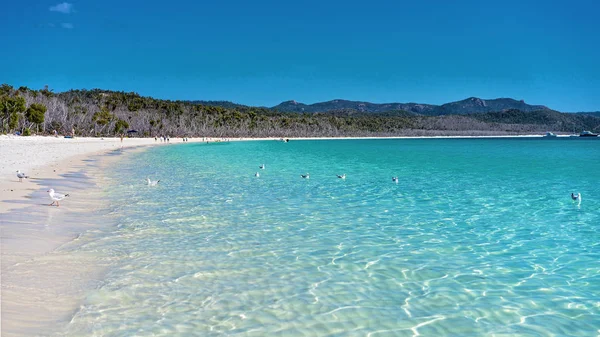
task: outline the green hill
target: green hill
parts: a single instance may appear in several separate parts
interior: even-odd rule
[[[403,109],[382,109],[374,112],[367,109],[342,108],[317,112],[284,112],[262,107],[251,107],[223,101],[170,101],[141,96],[133,92],[128,93],[98,89],[86,90],[73,90],[57,93],[47,89],[35,90],[24,87],[16,88],[6,84],[0,86],[0,125],[3,133],[32,133],[49,134],[55,130],[62,134],[70,133],[73,128],[78,136],[104,136],[121,134],[130,129],[134,129],[144,136],[166,135],[175,136],[246,137],[318,137],[355,136],[422,136],[445,135],[491,135],[541,133],[548,131],[568,133],[583,130],[600,131],[600,117],[583,114],[565,114],[547,109],[528,111],[511,109],[498,112],[480,112],[468,114],[444,114],[440,116],[426,116],[423,111],[432,107],[424,104],[419,112]],[[480,103],[475,102],[460,103],[461,111],[471,110]],[[496,101],[488,106],[503,108],[513,101]],[[448,107],[447,111],[454,111],[455,107]]]

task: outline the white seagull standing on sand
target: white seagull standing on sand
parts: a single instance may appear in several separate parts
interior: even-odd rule
[[[306,175],[301,175],[301,177],[305,179],[309,179],[310,178],[309,173],[304,174]]]
[[[346,174],[345,173],[342,175],[337,175],[337,177],[341,179],[345,179],[346,178]]]
[[[53,190],[55,189],[50,189],[46,192],[48,192],[50,197],[53,202],[49,205],[52,206],[55,202],[57,207],[59,206],[59,201],[69,196],[69,194],[63,194],[57,193]]]
[[[153,181],[149,179],[151,178],[147,177],[147,185],[150,186],[156,186],[159,182],[160,180]]]
[[[259,166],[259,168],[264,170],[266,166],[264,165],[266,164],[263,164]]]
[[[20,182],[22,182],[22,179],[25,178],[29,178],[29,176],[28,176],[24,173],[19,170],[16,171],[16,172]]]

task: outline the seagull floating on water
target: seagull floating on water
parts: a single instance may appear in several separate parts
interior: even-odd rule
[[[260,177],[260,176],[259,172],[256,172],[255,175],[255,177]]]
[[[400,182],[399,181],[398,177],[392,177],[392,181],[396,183]]]
[[[263,164],[258,167],[261,169],[265,169],[266,165],[265,167],[265,164]]]
[[[24,173],[19,170],[16,171],[16,172],[20,182],[22,182],[22,179],[25,178],[29,178],[29,176],[28,176]]]
[[[342,175],[337,175],[337,177],[341,179],[345,179],[346,178],[346,174],[345,173]]]
[[[304,174],[306,175],[301,175],[301,177],[305,179],[309,179],[310,178],[309,173]]]
[[[581,203],[581,193],[576,193],[578,194],[571,193],[571,197],[573,201],[577,201],[577,202]]]
[[[161,180],[158,180],[154,181],[149,179],[151,178],[147,177],[147,185],[150,186],[156,186],[159,182]]]
[[[55,189],[50,189],[46,192],[48,192],[50,197],[53,202],[49,205],[52,206],[55,202],[57,207],[59,206],[59,201],[60,201],[69,196],[69,194],[63,194],[57,193],[53,190]]]

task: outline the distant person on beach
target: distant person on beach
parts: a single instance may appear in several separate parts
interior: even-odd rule
[[[71,135],[74,139],[75,135],[75,131],[73,127],[72,129]]]

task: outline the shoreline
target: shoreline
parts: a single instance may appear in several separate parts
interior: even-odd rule
[[[16,169],[27,174],[30,180],[51,179],[56,179],[60,174],[68,171],[69,167],[76,165],[90,156],[104,154],[112,150],[123,148],[158,146],[193,143],[251,141],[279,141],[284,138],[217,138],[213,137],[199,138],[189,138],[187,142],[183,142],[181,138],[174,138],[168,143],[157,141],[152,138],[125,138],[122,143],[119,138],[112,138],[84,137],[69,139],[50,136],[35,136],[27,137],[7,135],[0,135],[0,158],[4,158],[0,165],[0,214],[9,212],[11,210],[23,207],[23,200],[34,192],[27,180],[21,183],[16,176]],[[479,135],[475,136],[405,136],[383,137],[290,137],[285,139],[296,141],[325,140],[394,139],[458,139],[521,138],[544,138],[543,135]],[[569,135],[557,135],[557,138],[569,138]]]
[[[106,154],[114,150],[153,146],[168,145],[173,144],[155,142],[153,138],[134,138],[124,139],[122,144],[119,138],[78,138],[70,139],[38,136],[26,137],[0,136],[0,157],[4,159],[0,164],[0,214],[5,213],[15,209],[25,207],[23,201],[36,190],[31,188],[31,182],[49,179],[58,179],[60,174],[66,173],[73,167],[79,165],[92,156]],[[26,173],[30,178],[20,182],[16,176],[16,170]]]
[[[92,285],[102,283],[102,266],[97,266],[87,257],[76,257],[60,248],[73,244],[92,229],[111,228],[111,222],[101,224],[99,220],[104,214],[97,217],[88,216],[108,209],[101,196],[103,182],[102,169],[116,160],[123,159],[121,155],[153,146],[164,146],[174,144],[185,144],[180,138],[172,139],[170,143],[155,142],[153,138],[130,138],[124,140],[122,152],[119,138],[83,138],[69,139],[50,137],[14,137],[0,136],[0,156],[7,159],[3,164],[0,173],[0,192],[2,223],[2,277],[1,281],[2,315],[0,330],[3,335],[19,335],[50,328],[58,331],[77,308],[83,298],[82,293]],[[456,136],[434,137],[354,137],[288,138],[292,140],[400,139],[481,138],[542,138],[534,136]],[[76,193],[59,207],[39,207],[50,203],[44,189],[49,186],[55,187],[58,192],[69,193],[75,189]],[[30,180],[20,183],[13,172],[18,168],[32,176]],[[233,138],[228,141],[277,141],[281,138]],[[190,138],[189,142],[204,143],[203,138]],[[218,142],[222,139],[209,138],[209,142]],[[119,154],[113,157],[110,153]],[[92,262],[93,268],[88,266]]]
[[[51,335],[58,332],[68,321],[80,305],[86,290],[101,282],[102,268],[97,258],[70,252],[68,248],[82,243],[85,236],[95,236],[95,232],[108,230],[114,225],[107,210],[110,206],[103,198],[103,187],[107,180],[102,171],[123,155],[153,146],[170,144],[156,142],[152,139],[124,139],[122,147],[120,138],[81,138],[69,139],[53,137],[22,137],[0,136],[0,202],[0,238],[2,247],[0,265],[0,291],[1,305],[0,334],[4,336],[39,335]],[[57,192],[72,194],[58,207],[50,207],[50,200],[46,192],[47,188],[54,188]],[[30,177],[19,183],[16,173],[17,168]]]
[[[2,215],[2,262],[1,266],[2,278],[1,290],[2,299],[1,334],[8,336],[35,335],[56,335],[68,322],[81,303],[86,292],[101,283],[104,268],[99,257],[79,253],[76,248],[90,241],[116,224],[109,214],[110,205],[105,201],[103,187],[107,179],[103,174],[104,169],[118,158],[106,153],[98,155],[76,156],[73,164],[55,177],[42,178],[28,183],[35,185],[34,192],[25,198],[18,207]],[[44,186],[50,186],[73,194],[59,207],[51,207]]]

